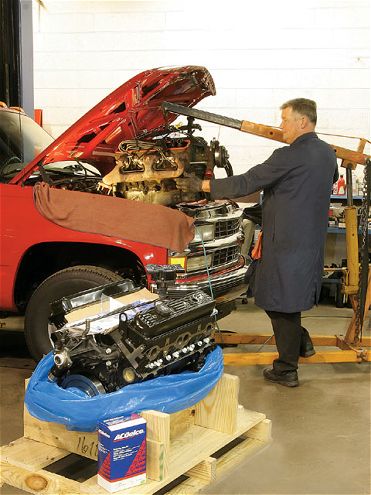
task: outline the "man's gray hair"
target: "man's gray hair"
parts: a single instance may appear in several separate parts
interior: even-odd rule
[[[281,105],[280,109],[282,110],[289,107],[294,111],[302,115],[308,116],[309,121],[316,125],[317,120],[317,113],[316,108],[317,110],[316,102],[312,100],[304,98],[296,98],[286,102]]]

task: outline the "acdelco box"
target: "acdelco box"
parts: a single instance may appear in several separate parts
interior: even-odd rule
[[[123,416],[102,421],[98,423],[98,484],[107,490],[111,492],[141,484],[146,481],[146,420],[135,413],[129,416]]]

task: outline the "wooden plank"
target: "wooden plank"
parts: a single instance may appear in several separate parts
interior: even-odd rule
[[[25,469],[36,471],[45,467],[52,463],[65,457],[71,453],[67,450],[48,445],[22,437],[1,448],[1,459],[6,463],[15,465]]]
[[[80,483],[69,479],[54,473],[43,470],[32,471],[22,467],[8,464],[9,463],[1,461],[1,474],[2,482],[30,493],[42,493],[52,495],[75,495],[80,493]]]
[[[244,435],[246,438],[250,438],[258,440],[265,443],[268,443],[272,441],[272,437],[271,433],[272,427],[272,423],[270,419],[265,419],[260,422],[255,426],[247,431]]]
[[[216,343],[223,344],[263,344],[267,342],[267,345],[275,345],[275,340],[274,335],[261,335],[240,333],[230,332],[220,332],[222,333],[215,332],[214,336]]]
[[[170,415],[162,412],[151,410],[140,412],[142,417],[146,419],[147,425],[147,438],[166,444],[169,444],[170,440]]]
[[[196,404],[195,413],[195,424],[221,432],[233,434],[236,428],[236,417],[238,404],[239,382],[239,378],[236,376],[224,374],[212,391],[208,394],[206,398]]]
[[[218,478],[224,475],[229,471],[235,468],[242,463],[246,462],[252,458],[256,453],[264,449],[268,444],[265,443],[257,439],[250,438],[246,438],[244,441],[235,447],[227,454],[218,459],[217,466],[217,478]]]
[[[24,437],[39,441],[47,445],[55,446],[83,456],[95,460],[97,459],[98,449],[98,441],[96,432],[85,432],[71,431],[67,430],[65,426],[61,424],[41,421],[31,416],[25,408],[24,415]]]
[[[146,469],[147,477],[152,480],[156,480],[161,481],[166,475],[166,469],[168,469],[168,464],[165,460],[166,451],[164,443],[153,440],[146,439],[146,444],[147,451],[146,460]]]
[[[248,365],[267,364],[271,364],[274,359],[278,358],[278,353],[274,352],[259,352],[243,353],[237,352],[235,353],[224,353],[224,365],[241,366]]]
[[[220,334],[216,333],[215,335],[215,339],[217,343],[232,344],[259,345],[263,344],[270,345],[275,345],[275,339],[273,335],[264,334],[260,335],[253,335],[237,333],[232,333],[224,332]],[[311,336],[314,346],[325,346],[336,347],[338,337],[335,335],[331,336],[325,335],[313,335]],[[371,345],[371,341],[370,337],[364,337],[363,342],[364,345]]]
[[[245,120],[241,121],[240,131],[263,137],[277,141],[284,142],[283,134],[281,129],[264,124],[260,124]],[[342,159],[342,167],[349,167],[353,169],[359,164],[365,164],[366,160],[371,157],[359,150],[355,151],[330,144],[330,145],[335,151],[337,157]],[[360,143],[366,140],[360,138]]]
[[[172,414],[170,416],[170,441],[171,441],[186,431],[192,426],[194,425],[195,419],[194,420],[195,412],[195,407],[191,407]]]
[[[278,356],[278,354],[274,352],[261,352],[255,353],[228,353],[224,354],[224,364],[233,366],[256,365],[271,364]],[[341,350],[339,351],[317,351],[315,355],[308,358],[300,358],[298,363],[305,364],[332,363],[355,362],[361,362],[362,360],[354,350]],[[370,361],[370,353],[366,353],[367,355],[364,360]]]
[[[216,479],[216,459],[212,457],[209,457],[203,461],[192,468],[185,473],[186,476],[192,477],[205,482],[209,483]]]
[[[151,469],[148,473],[148,475],[151,479],[160,480],[164,479],[168,474],[170,443],[170,415],[157,411],[145,411],[140,414],[147,420],[147,438],[161,444],[161,449],[157,452],[159,453],[158,457],[153,457],[150,462]]]
[[[190,477],[181,482],[181,483],[168,491],[166,491],[166,495],[195,495],[199,493],[204,488],[209,484],[202,480],[196,478]]]

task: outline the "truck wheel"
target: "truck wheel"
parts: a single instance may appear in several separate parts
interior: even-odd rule
[[[111,271],[100,267],[87,265],[79,265],[59,271],[46,279],[42,282],[32,295],[27,306],[25,317],[25,339],[30,353],[37,362],[46,354],[50,351],[52,347],[48,331],[48,320],[50,313],[50,303],[63,297],[71,295],[75,293],[102,285],[122,280],[122,277]]]

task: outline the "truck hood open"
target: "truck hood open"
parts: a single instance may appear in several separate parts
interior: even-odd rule
[[[99,170],[104,171],[113,160],[113,154],[122,140],[144,138],[152,132],[165,130],[166,126],[177,118],[177,114],[167,113],[165,116],[160,106],[164,101],[168,101],[191,107],[207,96],[216,94],[213,80],[206,68],[199,66],[184,66],[182,67],[160,68],[145,71],[137,75],[115,90],[89,111],[61,135],[18,174],[11,182],[19,182],[30,175],[40,164],[45,165],[54,162],[75,159],[92,161]]]

